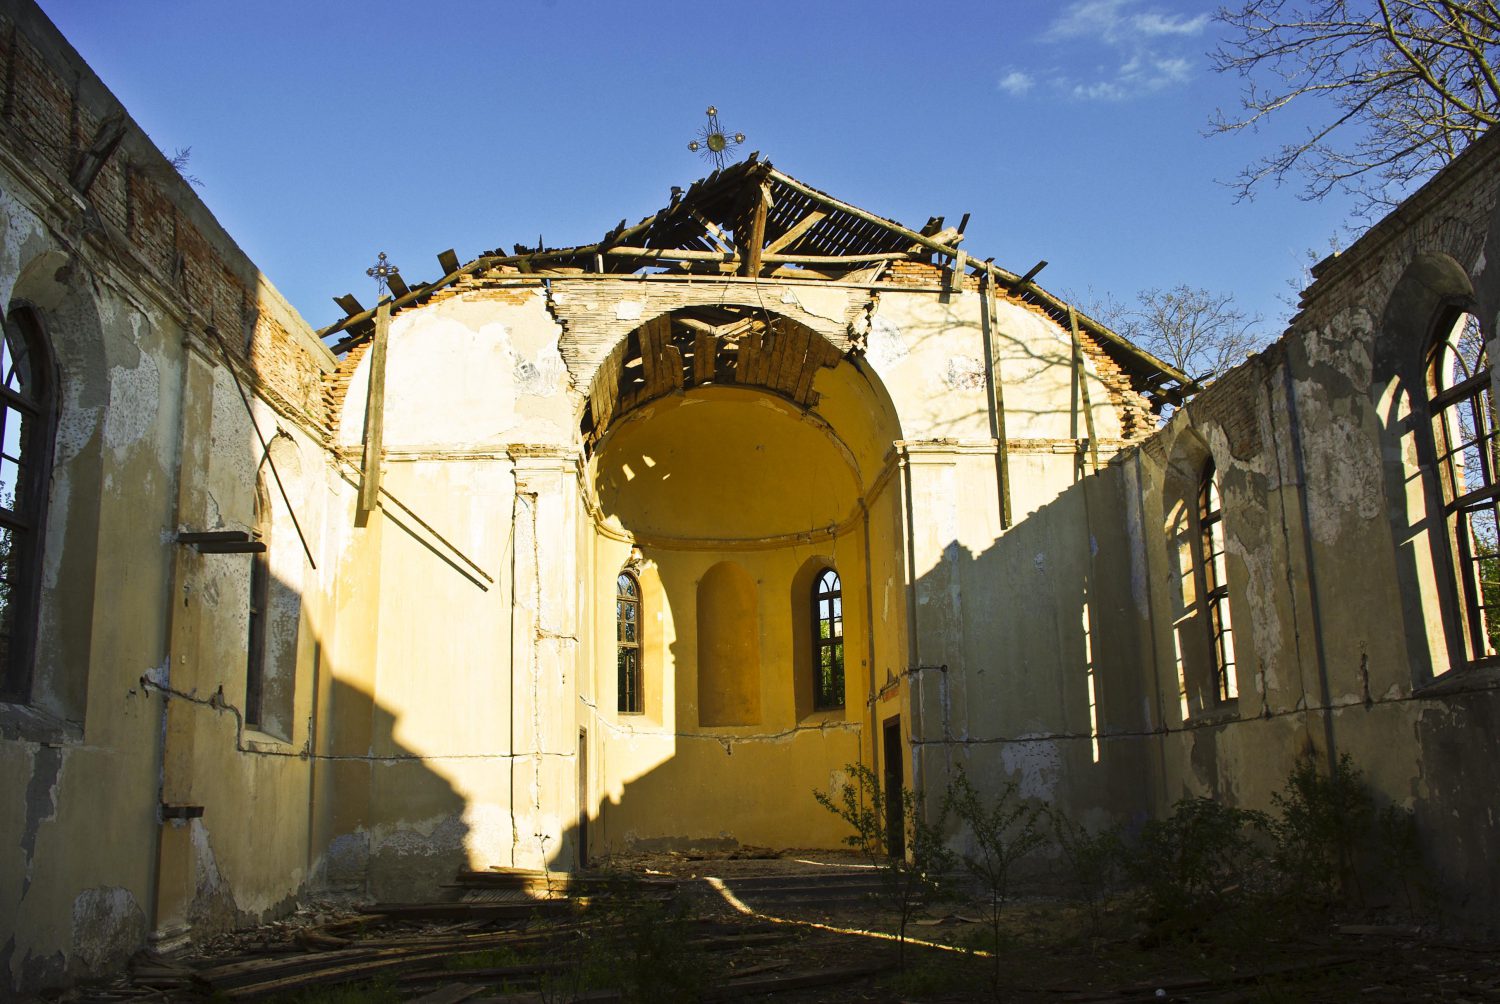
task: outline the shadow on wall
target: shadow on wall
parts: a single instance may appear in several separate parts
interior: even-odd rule
[[[327,724],[326,752],[319,756],[314,782],[314,881],[318,887],[367,894],[381,901],[410,901],[430,898],[434,891],[471,866],[469,800],[457,785],[464,779],[458,759],[441,751],[420,754],[395,740],[399,716],[363,690],[336,680],[328,690],[332,712]]]
[[[1144,817],[1154,803],[1155,711],[1161,699],[1141,669],[1141,654],[1148,641],[1132,588],[1132,554],[1123,518],[1122,478],[1112,469],[1071,485],[980,553],[951,540],[934,566],[915,580],[911,600],[916,669],[908,675],[913,786],[935,807],[954,768],[961,765],[980,789],[994,792],[1009,779],[1017,780],[1022,796],[1054,805],[1089,823]]]

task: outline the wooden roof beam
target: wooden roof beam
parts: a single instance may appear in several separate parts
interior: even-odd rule
[[[822,210],[814,210],[780,236],[766,245],[764,251],[768,254],[773,254],[782,250],[795,242],[815,226],[827,217],[827,212]]]

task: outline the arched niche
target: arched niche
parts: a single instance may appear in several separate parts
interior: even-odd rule
[[[761,722],[759,616],[758,590],[754,579],[737,562],[725,561],[712,566],[704,575],[697,589],[697,667],[699,726],[755,725]]]
[[[40,565],[41,571],[28,699],[33,708],[76,725],[83,721],[89,683],[104,476],[102,436],[110,402],[105,334],[96,301],[87,281],[68,256],[51,249],[31,258],[18,270],[6,309],[28,308],[37,319],[52,354],[55,418]]]

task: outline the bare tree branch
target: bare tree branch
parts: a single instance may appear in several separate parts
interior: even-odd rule
[[[1338,188],[1357,194],[1363,213],[1393,205],[1411,185],[1451,160],[1500,118],[1500,0],[1242,0],[1237,6],[1220,9],[1216,16],[1230,34],[1210,56],[1216,69],[1240,76],[1245,84],[1237,114],[1216,113],[1209,132],[1229,133],[1257,127],[1293,104],[1321,109],[1321,115],[1302,137],[1244,169],[1232,184],[1244,199],[1268,179],[1278,184],[1295,172],[1306,177],[1305,197],[1317,199]]]
[[[1140,291],[1133,306],[1124,305],[1110,297],[1086,305],[1092,315],[1106,320],[1122,335],[1200,381],[1212,378],[1243,361],[1248,354],[1263,347],[1267,340],[1257,329],[1261,318],[1249,316],[1234,306],[1232,296],[1184,284],[1168,289],[1149,289]]]

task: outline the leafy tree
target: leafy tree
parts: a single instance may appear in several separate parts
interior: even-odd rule
[[[1213,133],[1254,130],[1292,105],[1314,114],[1305,134],[1244,169],[1234,183],[1244,198],[1268,179],[1278,184],[1295,172],[1306,177],[1305,197],[1316,199],[1338,189],[1359,195],[1362,211],[1393,205],[1410,186],[1454,158],[1500,117],[1500,0],[1240,0],[1215,15],[1229,32],[1211,56],[1215,69],[1240,76],[1244,83],[1238,112],[1214,116]]]

